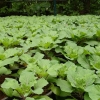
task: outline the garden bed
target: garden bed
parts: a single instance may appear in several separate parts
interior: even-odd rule
[[[39,17],[35,16],[30,17],[22,16],[15,16],[1,17],[0,20],[0,83],[1,89],[0,96],[0,100],[3,100],[4,98],[12,100],[99,100],[100,98],[100,16],[89,15],[85,16],[63,16],[57,15],[59,16],[43,16]]]

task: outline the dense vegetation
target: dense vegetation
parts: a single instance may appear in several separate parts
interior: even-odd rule
[[[0,1],[0,14],[1,16],[12,15],[50,15],[54,14],[54,4],[53,0],[41,0],[43,1],[39,0],[5,0],[3,1],[4,0]],[[78,15],[83,14],[81,15],[86,14],[94,14],[99,15],[100,13],[100,0],[56,0],[56,4],[57,14],[66,15]]]
[[[1,17],[0,20],[0,79],[1,81],[4,75],[4,81],[0,85],[1,86],[0,90],[4,92],[11,100],[68,100],[100,100],[100,41],[100,16],[92,16],[88,15],[86,16],[59,16],[53,17],[55,16],[46,16],[36,17],[38,16],[28,17],[23,16]]]

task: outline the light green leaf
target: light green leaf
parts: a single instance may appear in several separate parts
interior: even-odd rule
[[[44,56],[45,55],[39,52],[35,52],[37,53],[34,55],[34,57],[37,61],[42,59]]]
[[[88,91],[89,96],[91,99],[92,100],[99,100],[100,98],[100,85],[93,85],[95,84],[88,86],[85,90],[87,93]]]
[[[36,94],[42,94],[43,93],[43,89],[42,88],[38,88],[32,91]]]
[[[3,53],[4,51],[4,49],[1,45],[0,47],[0,53]]]
[[[2,87],[3,89],[3,91],[7,96],[12,97],[13,95],[13,89],[9,88],[7,88],[7,89]]]
[[[84,100],[93,100],[89,97],[88,93],[85,93],[84,96]]]
[[[46,96],[41,96],[39,97],[45,100],[54,100],[49,97],[45,95]]]
[[[53,77],[57,77],[58,73],[57,71],[53,70],[53,68],[49,68],[51,69],[48,69],[47,73]]]
[[[40,79],[36,81],[38,82],[34,85],[34,89],[36,90],[32,91],[37,94],[42,94],[43,93],[43,89],[41,89],[49,83],[43,78]]]
[[[20,59],[26,63],[29,63],[31,59],[31,62],[34,62],[35,61],[34,57],[33,60],[29,54],[22,54],[20,57]]]
[[[68,32],[67,32],[63,30],[62,30],[58,32],[59,36],[59,39],[70,38],[71,38],[71,37],[69,33],[69,29],[68,31]]]
[[[49,99],[41,98],[39,99],[36,100],[47,100]]]
[[[17,62],[19,58],[17,57],[19,56],[14,56],[16,57],[9,58],[2,61],[0,61],[0,66],[3,66],[14,63],[16,60]]]
[[[45,49],[47,49],[51,47],[52,47],[53,42],[54,42],[51,37],[47,36],[43,37],[42,37],[40,41],[39,46]]]
[[[84,47],[84,54],[94,54],[95,52],[95,48],[90,46],[91,45],[88,45]]]
[[[16,79],[6,78],[2,85],[0,86],[3,88],[8,89],[12,88],[10,89],[17,89],[19,86],[18,81],[14,80]]]
[[[6,74],[6,75],[11,73],[11,70],[10,70],[5,67],[0,67],[0,75],[5,74]]]
[[[19,94],[24,96],[25,97],[26,97],[32,93],[32,90],[30,85],[24,84],[20,84],[20,88],[19,86],[16,90]],[[15,94],[14,94],[15,96],[17,95]]]
[[[100,70],[100,56],[94,55],[92,55],[89,57],[90,65],[97,70]]]
[[[62,69],[62,65],[58,64],[55,64],[51,66],[50,67],[47,72],[47,73],[53,77],[57,77],[58,73],[58,72],[60,69],[61,67]]]
[[[99,42],[95,41],[91,40],[93,41],[86,41],[85,43],[91,46],[94,46],[99,44]]]
[[[50,88],[55,95],[63,97],[70,96],[70,93],[62,91],[60,88],[61,87],[55,86],[52,84]]]
[[[30,97],[26,97],[26,99],[24,100],[35,100],[35,99]]]
[[[35,73],[34,72],[30,72],[30,71],[25,70],[23,71],[22,71],[20,75],[19,80],[21,83],[22,84],[24,84],[31,87],[34,86],[35,82],[36,84],[36,80]]]
[[[96,49],[95,53],[100,56],[100,45],[98,46],[96,46],[95,49]]]
[[[77,60],[80,65],[81,63],[81,66],[87,69],[90,69],[90,65],[88,60],[85,55],[80,55]]]
[[[6,58],[14,56],[20,52],[22,50],[15,48],[9,48],[11,49],[7,49],[4,53],[6,57]]]
[[[66,46],[65,44],[64,49],[65,53],[63,53],[65,57],[71,60],[77,59],[78,55],[79,55],[78,52],[80,48],[79,49],[79,45],[78,47],[77,44],[75,42],[71,41],[67,41]],[[83,52],[82,51],[82,49],[81,49],[79,53]]]
[[[95,73],[94,74],[95,71],[87,69],[84,69],[81,67],[74,68],[76,67],[72,68],[74,67],[69,67],[67,74],[69,74],[67,76],[68,80],[71,84],[73,87],[79,88],[83,90],[88,86],[92,84],[93,84],[93,83],[96,79],[97,77]],[[91,77],[91,78],[90,79],[90,77]]]
[[[3,60],[7,57],[3,54],[5,53],[1,54],[0,55],[0,60]]]
[[[71,93],[73,91],[72,87],[68,81],[61,79],[57,79],[56,82],[57,86],[59,86],[62,91]]]
[[[47,80],[43,79],[45,78],[40,78],[42,79],[37,80],[37,82],[34,86],[35,89],[40,88],[42,88],[48,84]]]
[[[63,51],[60,47],[56,47],[58,48],[55,48],[56,53],[62,53]]]

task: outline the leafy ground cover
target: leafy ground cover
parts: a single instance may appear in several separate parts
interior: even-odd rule
[[[2,95],[1,99],[10,100],[99,100],[100,98],[100,41],[100,16],[89,15],[85,16],[63,16],[57,15],[59,16],[40,16],[42,17],[32,16],[34,17],[19,16],[1,17],[0,20],[0,91],[1,89],[0,95]]]

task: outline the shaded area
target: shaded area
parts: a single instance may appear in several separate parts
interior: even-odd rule
[[[7,0],[3,0],[5,1],[0,1],[0,16],[15,15],[25,15],[29,16],[36,15],[54,15],[55,13],[56,12],[57,14],[66,15],[79,15],[90,14],[94,14],[99,15],[100,13],[100,1],[98,0],[73,0],[75,1],[71,0],[56,0],[56,5],[54,5],[54,0],[13,0],[9,1]],[[56,6],[56,11],[54,9],[55,9]]]

